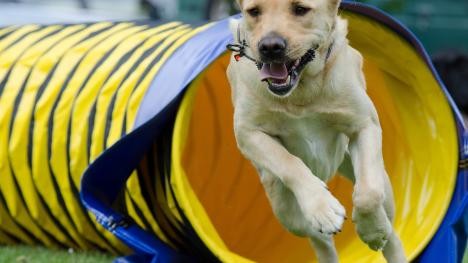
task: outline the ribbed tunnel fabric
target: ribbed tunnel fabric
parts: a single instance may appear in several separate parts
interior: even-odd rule
[[[97,248],[120,253],[129,251],[113,235],[103,229],[85,209],[78,198],[81,177],[86,167],[107,148],[116,142],[132,128],[139,104],[157,72],[176,47],[204,28],[195,29],[177,22],[160,25],[104,22],[91,24],[42,26],[34,25],[2,28],[0,32],[0,159],[0,243],[15,243],[40,244],[51,247],[68,247],[86,249]],[[143,195],[147,193],[140,189],[140,182],[136,171],[127,184],[132,194],[124,193],[122,206],[143,226],[157,233],[161,232]]]

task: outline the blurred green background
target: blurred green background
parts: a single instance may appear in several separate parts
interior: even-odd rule
[[[411,29],[420,39],[431,54],[442,51],[453,50],[468,52],[468,0],[368,0],[362,2],[377,6],[396,17]]]
[[[363,2],[377,7],[391,14],[397,18],[410,28],[420,39],[431,54],[443,51],[454,50],[468,52],[468,0],[364,0],[355,2]],[[227,13],[236,13],[237,11],[233,0],[201,0],[197,1],[189,0],[179,0],[178,17],[184,20],[221,18]]]
[[[192,22],[219,19],[238,12],[234,0],[0,0],[0,25],[37,22],[42,23],[73,22],[89,21],[143,19],[149,18],[154,19],[170,20],[179,19]],[[431,54],[443,51],[460,51],[468,53],[468,0],[363,0],[355,2],[364,2],[378,7],[398,18],[418,36]]]
[[[431,54],[443,51],[454,50],[468,52],[468,0],[364,0],[355,2],[363,2],[377,7],[391,14],[397,18],[410,28],[420,39]],[[179,0],[179,9],[178,16],[183,19],[201,19],[220,18],[227,12],[232,14],[237,12],[234,1],[230,0],[202,0],[198,1],[188,0]],[[194,16],[194,10],[196,10],[196,16]]]

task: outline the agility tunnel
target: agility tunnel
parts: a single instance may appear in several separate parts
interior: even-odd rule
[[[159,25],[140,22],[97,23],[70,25],[29,25],[0,28],[0,245],[26,244],[46,246],[52,248],[99,249],[119,255],[122,262],[314,262],[313,252],[306,239],[295,237],[282,228],[273,215],[254,168],[238,152],[233,134],[230,90],[225,73],[231,54],[224,49],[233,40],[228,28],[228,19],[198,27],[175,22]],[[364,55],[364,68],[369,94],[377,108],[383,129],[383,148],[386,167],[392,181],[397,209],[394,225],[409,259],[415,262],[460,262],[466,245],[468,174],[468,135],[457,110],[422,46],[412,33],[398,22],[380,11],[366,5],[344,2],[339,13],[349,20],[349,42]],[[360,241],[350,221],[335,239],[341,262],[383,262],[383,258]],[[333,192],[346,207],[350,219],[352,184],[339,176],[328,184]]]

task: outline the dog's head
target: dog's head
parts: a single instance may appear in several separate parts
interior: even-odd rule
[[[333,28],[340,0],[237,0],[243,14],[242,30],[250,47],[254,57],[263,64],[260,74],[261,79],[268,82],[269,90],[278,96],[286,96],[296,87],[299,81],[301,72],[291,74],[310,49],[319,47],[327,40]],[[232,28],[235,34],[236,29]]]

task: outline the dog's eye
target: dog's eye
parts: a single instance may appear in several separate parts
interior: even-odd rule
[[[298,5],[294,5],[296,6],[293,6],[293,11],[294,15],[299,16],[303,16],[308,13],[311,9],[311,8],[306,7]]]
[[[248,9],[247,12],[250,16],[255,18],[256,17],[260,16],[261,12],[259,8],[258,7],[255,7]]]

